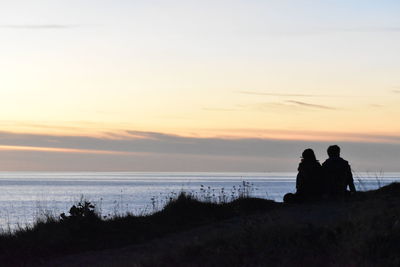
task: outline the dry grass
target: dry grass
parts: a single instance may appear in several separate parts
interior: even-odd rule
[[[360,192],[347,199],[323,202],[286,205],[266,200],[247,197],[241,197],[229,202],[215,203],[208,201],[200,201],[190,194],[181,194],[172,200],[160,211],[148,216],[122,216],[104,220],[96,216],[90,219],[57,220],[51,217],[27,229],[22,229],[13,234],[5,234],[0,237],[0,259],[3,265],[33,264],[41,262],[51,262],[57,256],[71,255],[65,266],[76,264],[78,266],[82,259],[81,252],[93,251],[87,262],[92,261],[94,265],[111,266],[400,266],[400,184],[395,183],[370,192]],[[145,249],[133,246],[123,259],[118,260],[119,250],[114,251],[112,261],[107,261],[105,249],[116,248],[138,244]],[[63,265],[62,257],[56,265]]]

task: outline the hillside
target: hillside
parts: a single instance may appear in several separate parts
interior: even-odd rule
[[[38,225],[34,228],[1,238],[1,261],[10,265],[67,266],[400,266],[400,184],[395,183],[374,191],[360,192],[347,199],[326,201],[317,203],[285,204],[260,199],[246,198],[223,204],[203,203],[187,196],[181,196],[167,205],[162,211],[150,216],[137,217],[129,216],[104,221],[98,218],[86,219],[78,221],[50,221]]]

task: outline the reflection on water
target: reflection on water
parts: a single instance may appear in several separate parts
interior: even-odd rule
[[[33,221],[44,213],[58,214],[68,211],[70,207],[82,197],[95,203],[102,215],[124,214],[129,211],[135,214],[151,213],[155,208],[161,208],[168,198],[181,191],[191,192],[200,195],[202,187],[209,194],[221,195],[221,189],[228,196],[237,191],[242,185],[242,180],[251,183],[251,191],[253,196],[281,201],[284,194],[295,190],[295,179],[296,173],[151,173],[129,172],[67,172],[63,173],[37,172],[0,172],[0,227],[15,229],[16,225],[24,225]],[[371,175],[362,173],[355,175],[355,183],[358,190],[365,190],[374,189],[394,181],[400,177],[400,173],[388,173],[377,175]]]

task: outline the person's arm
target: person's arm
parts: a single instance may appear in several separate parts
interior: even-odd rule
[[[300,185],[300,179],[299,174],[298,172],[296,179],[296,189],[298,192]]]
[[[355,189],[353,177],[350,165],[348,165],[347,176],[347,183],[349,186],[350,192],[356,192],[356,189]]]
[[[298,173],[296,179],[296,190],[297,192],[301,191],[303,183],[303,181],[301,173],[301,162],[298,167]]]

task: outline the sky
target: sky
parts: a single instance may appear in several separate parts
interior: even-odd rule
[[[99,171],[296,171],[302,150],[312,147],[321,161],[325,159],[327,145],[340,144],[344,158],[348,159],[355,171],[399,171],[400,145],[400,56],[400,1],[312,0],[183,1],[73,0],[0,1],[0,170]]]

